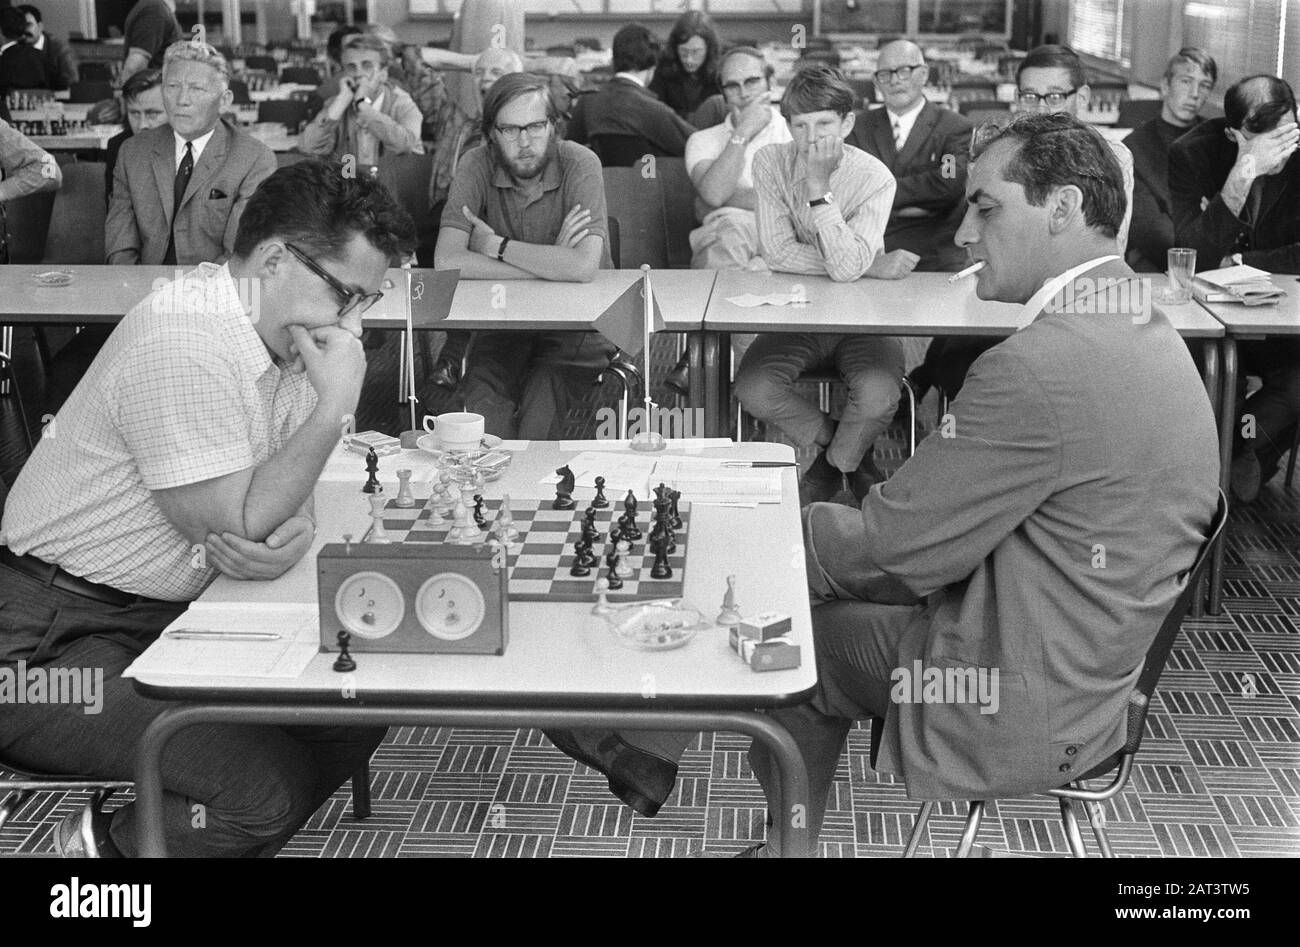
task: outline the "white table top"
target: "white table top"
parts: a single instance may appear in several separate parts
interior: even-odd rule
[[[1003,337],[1016,331],[1021,305],[980,300],[976,296],[973,276],[951,284],[946,273],[913,273],[901,280],[862,279],[851,283],[839,283],[822,276],[719,271],[705,321],[706,330],[774,332],[793,331],[839,332],[913,336],[963,335]],[[1223,327],[1194,303],[1158,306],[1184,337],[1222,337]],[[742,295],[794,294],[801,285],[807,305],[741,307],[727,300]]]
[[[414,691],[434,702],[442,699],[489,704],[513,701],[612,703],[641,701],[649,688],[662,702],[646,701],[649,709],[667,709],[669,704],[752,707],[785,702],[815,686],[816,673],[796,489],[796,468],[782,470],[786,502],[745,508],[693,504],[684,598],[711,618],[720,606],[728,573],[738,575],[737,598],[742,615],[775,610],[792,616],[792,639],[801,646],[801,667],[784,671],[754,672],[731,651],[724,627],[702,630],[686,645],[673,651],[645,652],[624,646],[586,603],[510,602],[510,641],[504,656],[358,654],[353,680],[357,696],[366,700],[405,699]],[[304,615],[317,615],[316,551],[326,542],[339,542],[348,531],[360,538],[369,524],[368,507],[359,488],[365,478],[363,458],[349,458],[360,475],[349,481],[322,480],[315,491],[319,530],[312,551],[283,576],[273,582],[245,582],[220,578],[200,597],[200,603],[229,603],[232,627],[255,628],[257,604],[300,603]],[[299,698],[339,699],[340,675],[331,669],[335,654],[317,654],[299,679],[205,678],[192,675],[147,674],[139,680],[174,697],[195,696],[234,700],[292,694]],[[518,454],[503,480],[487,485],[489,499],[509,491],[513,501],[554,496],[554,487],[538,481],[573,455],[554,442],[536,443]],[[747,444],[693,451],[698,456],[740,459],[793,460],[792,448],[775,444]],[[429,491],[420,481],[420,459],[408,454],[402,461],[418,468],[413,483],[417,499]],[[398,460],[383,457],[380,472],[387,489],[396,489],[389,477]],[[576,498],[581,506],[589,499],[580,487]],[[312,621],[310,635],[318,634],[318,622]]]

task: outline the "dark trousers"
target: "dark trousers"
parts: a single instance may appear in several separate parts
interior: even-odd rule
[[[96,704],[0,703],[0,755],[17,766],[40,772],[132,780],[135,752],[148,725],[172,703],[141,696],[121,672],[187,607],[185,603],[160,603],[115,607],[47,586],[36,579],[0,565],[0,664],[25,660],[27,667],[88,669],[103,679]],[[169,856],[189,857],[269,855],[280,849],[335,790],[367,761],[386,733],[385,728],[293,727],[202,725],[184,729],[168,742],[162,760],[164,827]],[[133,803],[113,812],[110,831],[113,844],[126,856],[137,855],[136,810]]]
[[[1234,452],[1250,449],[1255,450],[1266,482],[1277,467],[1280,459],[1290,448],[1300,414],[1300,341],[1289,338],[1276,338],[1265,340],[1239,343],[1238,423],[1235,432]],[[1261,378],[1262,387],[1243,401],[1247,378],[1250,374]],[[1253,417],[1253,439],[1244,435],[1251,432],[1247,422]]]
[[[474,350],[462,388],[466,410],[484,415],[486,432],[503,438],[550,439],[556,419],[563,416],[571,399],[582,395],[606,367],[616,348],[598,332],[523,332],[488,331],[476,333]]]

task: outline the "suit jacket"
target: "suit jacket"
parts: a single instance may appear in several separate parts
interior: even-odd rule
[[[50,75],[47,71],[44,56],[28,44],[20,42],[8,47],[0,56],[0,90],[51,88]]]
[[[231,254],[240,217],[251,194],[278,166],[270,148],[239,130],[227,119],[222,119],[195,165],[175,222],[176,257],[178,265],[191,266],[203,262],[222,262]],[[174,134],[170,126],[165,125],[136,134],[121,145],[114,173],[113,191],[105,225],[106,258],[109,264],[162,264],[172,229],[173,190],[176,171]]]
[[[567,139],[586,145],[592,136],[611,134],[638,135],[645,139],[654,155],[680,157],[684,155],[686,141],[696,129],[680,117],[668,106],[659,100],[647,89],[624,77],[615,77],[598,91],[581,95],[574,102],[566,133]]]
[[[1258,207],[1252,211],[1253,194],[1237,217],[1229,209],[1219,194],[1237,157],[1237,146],[1225,134],[1226,120],[1219,118],[1203,122],[1173,143],[1169,155],[1169,181],[1176,245],[1196,249],[1198,270],[1218,268],[1221,258],[1240,251],[1244,263],[1274,272],[1300,274],[1300,152],[1294,154],[1278,173],[1257,179]]]
[[[885,233],[885,250],[905,249],[920,255],[919,270],[959,269],[967,254],[955,246],[954,239],[964,214],[967,170],[972,122],[958,113],[926,101],[919,112],[901,153],[896,150],[887,108],[862,110],[847,141],[881,160],[895,176],[897,185],[891,217]],[[927,213],[924,217],[898,216],[901,208],[916,208]]]
[[[998,708],[983,715],[977,703],[889,703],[878,769],[903,776],[912,798],[975,799],[1023,794],[1067,784],[1117,750],[1126,738],[1127,705],[1150,643],[1180,591],[1215,512],[1219,469],[1214,415],[1186,345],[1158,309],[1144,322],[1126,311],[1093,314],[1095,298],[1077,281],[1074,311],[1047,313],[978,358],[953,406],[953,436],[930,435],[890,481],[872,489],[859,510],[819,503],[806,510],[808,572],[814,597],[890,601],[879,593],[900,584],[926,602],[913,608],[901,643],[898,666],[909,673],[915,661],[936,670],[998,669]],[[1110,261],[1079,277],[1127,280],[1135,274],[1120,261]]]

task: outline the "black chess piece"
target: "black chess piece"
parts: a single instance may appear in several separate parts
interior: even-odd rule
[[[552,505],[553,510],[570,510],[575,508],[576,504],[572,497],[575,487],[575,477],[568,464],[554,471],[561,479],[556,485],[556,497]]]
[[[366,470],[368,474],[368,478],[366,482],[363,486],[362,491],[367,494],[373,494],[382,493],[382,486],[377,477],[378,465],[378,456],[372,446],[367,450],[366,459]]]
[[[678,511],[678,504],[681,494],[679,490],[672,489],[668,493],[670,504],[670,524],[673,529],[678,529],[682,528],[683,522]]]
[[[474,494],[474,500],[473,519],[480,530],[484,530],[488,527],[488,522],[483,513],[484,499],[481,494]]]
[[[624,511],[634,519],[636,515],[638,507],[637,499],[633,490],[629,490],[624,500]]]
[[[618,558],[616,554],[612,556],[613,562],[608,566],[605,577],[610,591],[618,590],[623,587],[623,579],[617,576],[614,571]]]
[[[584,577],[590,575],[591,567],[588,561],[589,549],[584,538],[580,538],[575,545],[575,558],[570,570],[570,575],[574,577]]]
[[[674,573],[668,562],[668,551],[666,537],[661,537],[658,542],[653,544],[652,549],[655,555],[655,560],[650,573],[652,579],[670,579]]]
[[[346,630],[340,630],[337,634],[337,641],[341,652],[333,665],[333,671],[344,673],[354,671],[357,666],[349,651],[351,636]]]
[[[591,507],[598,509],[602,509],[611,505],[604,492],[606,480],[601,476],[597,476],[594,481],[596,490],[595,498],[591,501]]]

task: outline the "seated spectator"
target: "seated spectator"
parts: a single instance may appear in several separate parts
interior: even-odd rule
[[[454,177],[443,214],[435,259],[438,269],[459,269],[462,279],[504,280],[537,278],[578,282],[590,281],[598,268],[611,268],[602,172],[597,159],[587,148],[559,139],[555,124],[560,118],[545,79],[522,73],[503,76],[492,86],[483,105],[482,131],[485,143],[465,154]],[[570,397],[588,389],[616,349],[600,333],[479,331],[462,389],[467,409],[483,414],[487,431],[505,438],[552,439],[556,418],[563,417]]]
[[[385,154],[422,153],[421,134],[422,114],[411,97],[387,78],[390,55],[387,44],[377,37],[362,35],[345,38],[342,54],[344,78],[339,91],[304,129],[298,147],[303,153],[329,157],[338,162],[345,154],[354,156],[357,173],[376,173]]]
[[[4,210],[4,204],[8,201],[43,191],[56,189],[62,184],[62,175],[55,158],[36,145],[2,119],[0,119],[0,264],[9,263],[9,249]]]
[[[1168,176],[1169,151],[1173,142],[1201,121],[1199,112],[1206,102],[1217,80],[1217,64],[1205,51],[1195,47],[1185,47],[1170,59],[1161,82],[1162,104],[1160,115],[1134,129],[1124,140],[1134,159],[1133,208],[1128,258],[1136,270],[1163,273],[1167,267],[1167,251],[1175,245]]]
[[[953,242],[964,212],[964,193],[972,122],[956,112],[928,102],[923,93],[930,72],[918,45],[902,39],[881,48],[874,77],[876,89],[884,108],[862,110],[847,141],[879,159],[895,177],[896,192],[884,238],[886,250],[905,249],[918,255],[917,271],[954,271],[961,268],[967,256]]]
[[[480,94],[480,106],[473,115],[468,115],[457,106],[454,110],[454,117],[442,125],[440,140],[436,147],[430,183],[430,217],[435,223],[441,220],[448,189],[464,154],[483,143],[481,119],[481,102],[495,81],[504,75],[523,72],[522,58],[510,49],[492,47],[478,55],[473,72]],[[472,332],[451,329],[430,374],[430,381],[439,388],[454,389],[460,381],[462,363],[472,338]]]
[[[906,250],[884,252],[883,236],[896,187],[892,176],[879,160],[844,142],[854,126],[853,92],[837,68],[814,64],[797,73],[788,86],[782,104],[794,141],[759,149],[753,163],[760,251],[769,268],[779,272],[826,275],[844,283],[864,277],[900,279],[913,270],[917,257]],[[898,339],[883,336],[794,333],[760,335],[746,353],[736,378],[736,393],[743,407],[758,420],[776,425],[800,446],[821,448],[800,482],[800,504],[831,499],[845,480],[859,502],[871,485],[883,479],[872,459],[872,443],[890,422],[899,398],[904,352]],[[839,423],[795,392],[795,380],[805,372],[832,368],[843,377],[850,398]]]
[[[692,116],[708,97],[722,92],[719,76],[720,43],[711,19],[704,11],[692,10],[682,15],[675,23],[663,48],[649,89],[683,119],[694,124]]]
[[[388,45],[390,54],[388,74],[390,80],[409,95],[419,109],[422,117],[420,137],[422,141],[432,142],[440,136],[439,124],[448,95],[442,74],[422,59],[418,45],[402,43],[390,27],[373,23],[366,31],[371,35],[377,37]]]
[[[121,146],[133,135],[166,124],[167,119],[161,87],[162,77],[161,70],[148,69],[135,73],[121,89],[127,120],[126,128],[108,140],[105,157],[106,200],[111,199],[116,165]]]
[[[47,75],[52,89],[61,90],[67,89],[79,79],[78,62],[77,57],[70,44],[44,32],[42,13],[36,6],[25,4],[15,7],[25,15],[27,42],[44,57]]]
[[[630,24],[621,28],[615,35],[612,46],[614,77],[599,90],[581,95],[574,102],[567,128],[567,139],[587,146],[596,137],[616,135],[640,139],[636,147],[645,154],[680,157],[684,153],[686,142],[695,129],[649,91],[647,85],[654,74],[660,44],[650,31],[638,24]],[[612,163],[608,157],[603,157],[603,163]]]
[[[168,124],[137,133],[120,147],[105,231],[107,262],[111,264],[183,265],[224,261],[232,253],[239,219],[252,193],[276,168],[276,160],[269,148],[220,115],[230,104],[229,67],[223,56],[209,44],[181,41],[167,50],[162,71],[162,95]]]
[[[338,94],[343,77],[343,67],[341,62],[342,42],[348,37],[361,34],[364,30],[354,25],[344,25],[333,31],[327,39],[326,50],[326,73],[321,84],[307,98],[309,120],[318,114],[326,102]]]
[[[1032,50],[1017,66],[1016,112],[1064,113],[1077,117],[1087,109],[1091,94],[1081,60],[1071,49],[1057,45],[1043,45]],[[935,339],[928,348],[923,364],[910,374],[921,397],[932,386],[936,386],[950,399],[955,398],[961,389],[970,366],[981,354],[997,343],[997,339],[952,336]],[[1133,206],[1134,175],[1132,154],[1122,142],[1106,140],[1120,166],[1124,182],[1126,206],[1117,238],[1117,246],[1122,260],[1126,251]]]
[[[0,98],[13,89],[42,89],[51,88],[51,81],[43,55],[27,42],[25,14],[15,8],[0,9]]]
[[[1242,262],[1274,273],[1300,275],[1300,158],[1295,155],[1300,138],[1294,94],[1285,80],[1260,74],[1239,81],[1224,93],[1224,117],[1205,121],[1172,143],[1169,155],[1169,183],[1176,246],[1195,248],[1200,271]],[[1277,470],[1279,459],[1289,450],[1300,413],[1300,342],[1290,338],[1273,338],[1266,341],[1239,342],[1241,419],[1237,422],[1231,476],[1232,491],[1241,502],[1251,502]],[[1248,374],[1260,377],[1263,386],[1246,400],[1241,400]]]

